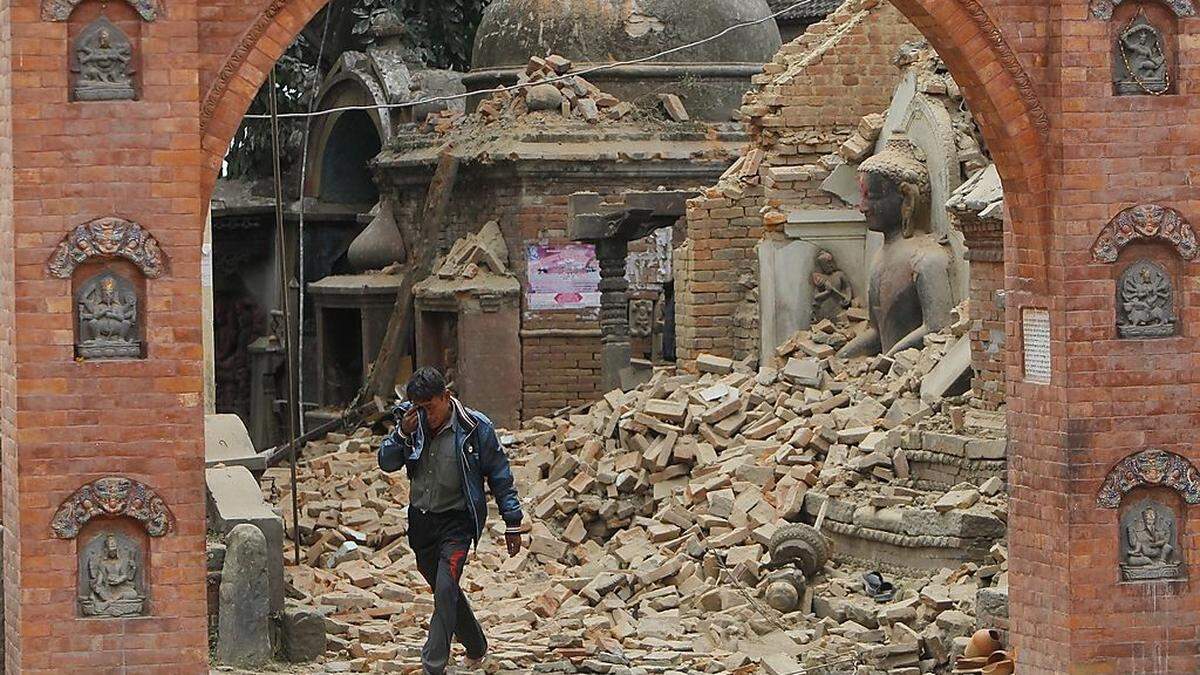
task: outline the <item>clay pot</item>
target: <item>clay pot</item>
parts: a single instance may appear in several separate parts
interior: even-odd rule
[[[997,650],[1001,649],[1000,636],[999,632],[993,629],[981,629],[973,634],[964,650],[964,656],[969,657],[987,657]]]

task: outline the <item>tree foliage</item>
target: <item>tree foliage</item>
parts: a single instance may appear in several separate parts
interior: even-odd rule
[[[485,7],[491,0],[332,0],[326,8],[318,13],[285,53],[276,66],[278,108],[280,112],[308,112],[321,80],[344,51],[364,51],[374,40],[372,25],[399,20],[405,26],[415,55],[431,67],[465,70],[469,67],[474,37]],[[230,177],[254,180],[272,175],[272,142],[269,120],[246,119],[232,141],[226,160],[225,174]],[[280,121],[281,161],[285,173],[297,168],[302,154],[306,123],[301,119]],[[259,91],[249,108],[252,113],[269,112],[269,80]]]

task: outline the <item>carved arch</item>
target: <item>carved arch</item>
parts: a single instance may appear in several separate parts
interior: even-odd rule
[[[162,537],[175,529],[175,518],[163,500],[152,488],[130,478],[119,476],[111,476],[98,479],[79,488],[60,505],[51,522],[51,529],[57,539],[74,539],[89,521],[98,516],[127,517],[140,522],[150,537]]]
[[[84,0],[44,0],[41,7],[41,18],[46,21],[59,22],[67,21],[75,9]],[[148,22],[153,22],[158,17],[160,10],[157,0],[123,0],[137,12],[142,19]]]
[[[1103,227],[1092,248],[1093,259],[1098,262],[1111,263],[1116,261],[1121,250],[1132,241],[1140,239],[1158,240],[1172,245],[1184,260],[1193,261],[1200,252],[1195,232],[1189,222],[1175,209],[1154,204],[1146,204],[1127,208],[1119,213]]]
[[[1101,508],[1114,509],[1119,507],[1123,496],[1131,490],[1141,486],[1164,486],[1178,491],[1187,504],[1200,504],[1200,473],[1188,459],[1178,454],[1158,449],[1150,449],[1126,457],[1109,471],[1098,494],[1097,503]]]
[[[135,264],[147,278],[160,278],[167,270],[167,262],[156,239],[137,223],[115,217],[104,217],[79,225],[61,241],[47,263],[47,271],[52,276],[68,280],[79,265],[91,258],[124,258]]]
[[[1111,20],[1116,6],[1122,4],[1123,0],[1091,0],[1091,14],[1098,19],[1105,20]],[[1158,0],[1175,13],[1179,18],[1196,16],[1196,10],[1193,0]]]

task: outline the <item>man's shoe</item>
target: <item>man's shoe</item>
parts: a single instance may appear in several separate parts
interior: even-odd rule
[[[482,670],[484,665],[484,657],[475,658],[467,656],[464,656],[461,664],[461,668],[467,670]]]

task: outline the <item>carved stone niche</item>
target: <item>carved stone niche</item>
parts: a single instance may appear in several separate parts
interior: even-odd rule
[[[96,521],[78,541],[78,600],[80,614],[85,617],[106,618],[122,618],[148,615],[148,563],[144,538],[126,528],[116,527],[117,523]]]
[[[1177,313],[1175,307],[1175,294],[1171,277],[1168,271],[1160,265],[1147,259],[1141,259],[1130,264],[1121,274],[1117,283],[1116,311],[1118,332],[1121,338],[1136,339],[1167,337],[1175,335],[1177,331]]]
[[[1166,0],[1141,2],[1114,0],[1103,2],[1092,0],[1093,15],[1108,21],[1112,60],[1112,77],[1114,94],[1120,96],[1156,96],[1175,93],[1178,70],[1178,38],[1180,18],[1196,15],[1192,0]]]
[[[100,16],[82,30],[74,40],[70,55],[70,65],[72,72],[72,99],[78,101],[98,101],[131,100],[136,99],[134,53],[134,44],[122,30],[105,16]]]
[[[1163,497],[1170,497],[1169,493],[1164,495],[1149,496],[1122,505],[1120,520],[1119,547],[1121,580],[1129,582],[1175,580],[1183,580],[1186,576],[1182,553],[1180,528],[1182,519],[1176,509],[1168,505]]]
[[[136,286],[130,279],[114,269],[120,269],[120,265],[111,265],[80,283],[74,292],[74,300],[76,327],[76,357],[84,359],[107,359],[142,358],[144,353],[142,309]]]

